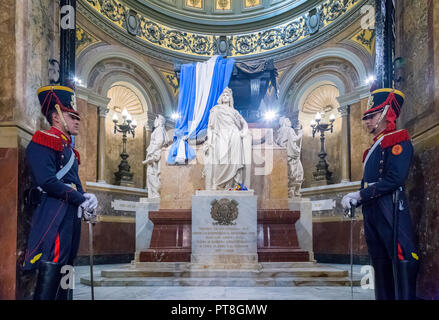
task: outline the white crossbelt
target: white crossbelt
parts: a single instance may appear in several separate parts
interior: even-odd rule
[[[56,174],[56,178],[59,180],[61,180],[67,173],[71,168],[73,166],[74,160],[75,158],[73,150],[71,153],[71,156],[67,164],[61,169]],[[47,193],[39,186],[37,186],[37,188],[40,192],[45,193]],[[65,183],[66,186],[72,187],[72,184]]]
[[[384,137],[383,135],[380,139],[375,142],[375,143],[370,149],[365,159],[364,163],[363,168],[365,168],[367,162],[370,156],[376,148],[380,143],[383,139]]]

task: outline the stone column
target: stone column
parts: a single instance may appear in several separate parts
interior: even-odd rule
[[[342,96],[337,97],[340,106],[338,110],[341,115],[342,119],[342,125],[341,132],[342,136],[341,151],[341,182],[343,183],[350,182],[351,163],[350,160],[350,138],[349,121],[350,107],[356,103],[360,102],[362,98],[368,97],[369,93],[369,85],[363,85],[355,88],[352,92]]]
[[[343,105],[338,108],[339,114],[340,112],[342,122],[341,125],[341,183],[350,182],[350,169],[349,152],[350,142],[349,123],[348,125],[349,117],[349,111],[350,105]]]
[[[106,142],[105,144],[106,131],[105,124],[106,120],[106,116],[109,110],[106,106],[98,106],[99,117],[98,138],[98,157],[97,180],[98,183],[107,183],[104,179],[105,162],[105,158]]]
[[[110,99],[104,96],[102,96],[94,92],[90,89],[85,87],[77,86],[76,89],[76,97],[85,100],[90,105],[97,107],[98,113],[98,119],[97,154],[97,182],[101,183],[105,183],[104,177],[105,159],[105,122],[106,116],[109,110],[107,106],[109,105]]]

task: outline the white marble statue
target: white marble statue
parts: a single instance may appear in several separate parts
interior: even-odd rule
[[[250,180],[246,168],[250,166],[251,162],[251,136],[249,132],[247,123],[237,110],[234,109],[232,90],[227,87],[223,92],[219,98],[216,105],[210,111],[207,134],[207,139],[203,147],[205,154],[205,165],[203,173],[205,181],[206,190],[225,190],[236,187],[238,183],[245,184],[249,189]]]
[[[156,198],[160,197],[160,168],[161,150],[169,144],[170,140],[165,129],[165,119],[162,115],[158,115],[154,121],[154,129],[151,135],[150,143],[146,151],[146,159],[141,163],[147,165],[147,182],[148,198]]]
[[[304,174],[302,165],[300,159],[302,140],[303,131],[301,125],[298,130],[297,134],[291,126],[291,121],[285,117],[281,117],[279,120],[280,127],[277,133],[276,144],[287,149],[288,163],[288,179],[289,197],[300,197],[300,189],[303,182],[303,178]]]

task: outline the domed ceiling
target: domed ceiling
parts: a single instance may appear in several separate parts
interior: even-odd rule
[[[112,36],[125,45],[147,54],[171,61],[176,58],[184,60],[205,59],[216,54],[245,59],[253,59],[256,55],[260,57],[277,55],[281,57],[294,55],[314,47],[330,39],[360,17],[360,7],[369,0],[78,0],[78,12],[101,30]]]
[[[184,22],[191,23],[193,27],[197,28],[193,23],[210,26],[221,25],[234,26],[234,31],[239,31],[235,28],[251,30],[250,26],[243,26],[247,24],[253,25],[258,22],[260,28],[262,25],[268,25],[280,22],[291,17],[291,14],[296,14],[304,9],[312,7],[316,1],[304,0],[131,0],[130,3],[135,6],[136,2],[154,11],[149,13],[157,17],[169,17],[173,19],[178,19],[180,23]],[[205,27],[199,30],[206,31]],[[289,13],[283,17],[280,15]],[[142,9],[139,5],[137,9]]]

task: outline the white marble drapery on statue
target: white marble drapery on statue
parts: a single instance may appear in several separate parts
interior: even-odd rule
[[[245,176],[245,166],[251,164],[251,135],[249,134],[247,122],[233,106],[233,101],[232,90],[227,87],[218,99],[218,104],[212,108],[210,112],[207,133],[207,140],[203,146],[205,153],[205,165],[203,173],[205,180],[206,190],[214,190],[234,188],[239,184],[250,184],[249,177]]]
[[[146,159],[141,163],[147,165],[147,182],[148,198],[156,198],[160,197],[160,168],[161,150],[165,147],[171,142],[167,134],[165,127],[165,119],[162,115],[158,115],[154,121],[154,129],[151,135],[150,143],[146,151]]]
[[[302,142],[302,137],[303,133],[302,128],[298,129],[297,135],[295,131],[291,126],[291,121],[285,117],[281,117],[279,120],[280,127],[278,131],[276,140],[276,144],[287,149],[288,163],[288,179],[289,197],[296,197],[300,196],[300,189],[303,182],[303,175],[304,177],[303,167],[300,158]]]

